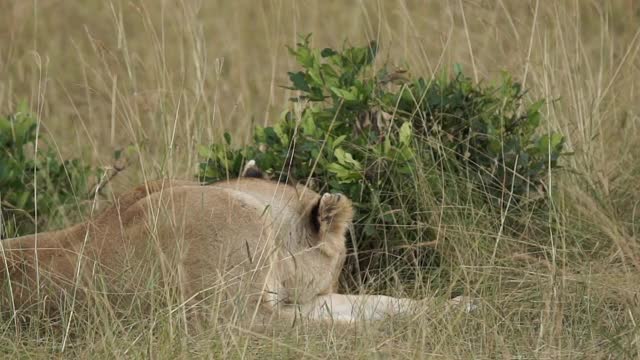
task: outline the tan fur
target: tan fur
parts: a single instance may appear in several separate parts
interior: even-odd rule
[[[213,289],[223,293],[223,300],[232,303],[241,292],[248,309],[258,306],[260,313],[270,313],[280,305],[308,303],[319,295],[332,293],[345,256],[344,234],[352,216],[351,202],[345,196],[326,194],[322,196],[310,190],[255,178],[240,178],[203,187],[193,182],[169,181],[153,181],[121,196],[113,207],[91,220],[62,230],[1,241],[6,262],[0,259],[0,281],[7,282],[10,278],[16,307],[20,308],[38,301],[37,282],[44,289],[48,289],[47,297],[63,292],[69,295],[79,283],[83,287],[90,283],[89,274],[98,272],[109,279],[122,278],[124,269],[135,269],[139,274],[146,263],[158,262],[164,277],[177,277],[184,300],[195,300],[204,290]],[[313,208],[319,204],[319,231],[314,228],[310,217]]]

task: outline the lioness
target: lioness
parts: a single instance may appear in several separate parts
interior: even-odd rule
[[[153,181],[121,196],[111,208],[88,221],[65,229],[0,241],[0,284],[9,286],[11,298],[9,304],[15,309],[27,307],[43,299],[57,298],[61,294],[81,299],[99,273],[111,291],[123,293],[144,289],[145,278],[151,275],[150,269],[160,273],[161,283],[165,285],[175,279],[184,305],[200,303],[210,291],[228,314],[242,314],[250,316],[295,318],[300,315],[310,319],[350,322],[356,319],[375,319],[416,308],[420,302],[383,296],[336,295],[336,283],[345,259],[345,233],[353,215],[351,201],[343,195],[326,193],[321,195],[303,186],[293,186],[264,179],[260,171],[251,160],[246,166],[242,177],[205,186],[189,181]],[[137,285],[123,278],[140,280]]]

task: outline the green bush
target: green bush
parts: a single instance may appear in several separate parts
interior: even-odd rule
[[[80,209],[78,200],[86,197],[88,193],[89,181],[93,173],[92,169],[78,159],[60,160],[59,156],[48,143],[46,137],[41,132],[39,140],[37,136],[37,120],[28,110],[26,104],[21,104],[16,112],[6,117],[0,117],[0,197],[2,213],[2,225],[0,233],[1,237],[10,237],[20,234],[32,233],[37,227],[41,231],[53,225],[62,225],[60,219]],[[39,145],[35,154],[37,139]]]
[[[555,168],[563,149],[564,136],[554,133],[543,133],[540,128],[544,100],[524,105],[524,89],[505,74],[498,85],[474,84],[456,65],[452,77],[445,73],[433,79],[411,78],[403,71],[390,71],[385,65],[376,71],[373,65],[378,48],[374,42],[364,47],[346,47],[341,51],[311,48],[309,35],[290,50],[302,69],[289,74],[291,89],[299,91],[299,96],[291,99],[293,106],[271,127],[256,127],[252,143],[240,148],[232,147],[230,136],[225,134],[225,141],[199,149],[204,160],[199,167],[199,179],[206,182],[237,175],[247,159],[255,159],[261,168],[281,180],[311,180],[325,189],[346,194],[353,200],[358,211],[355,223],[357,235],[352,245],[360,254],[359,263],[352,267],[366,273],[389,266],[389,254],[397,254],[392,259],[407,258],[407,251],[393,252],[422,240],[423,233],[399,230],[419,222],[415,215],[428,210],[416,187],[417,173],[430,168],[438,168],[472,186],[492,206],[503,206],[507,197],[514,204],[541,190],[550,167]],[[432,188],[439,189],[441,180],[432,176]],[[410,257],[434,259],[428,253],[414,254]],[[383,263],[375,259],[377,254],[385,254]]]

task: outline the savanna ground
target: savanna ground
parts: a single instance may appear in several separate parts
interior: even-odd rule
[[[312,33],[315,47],[339,47],[346,39],[357,45],[377,38],[383,50],[377,61],[410,68],[413,73],[429,76],[457,62],[476,80],[492,81],[504,70],[521,80],[532,98],[558,99],[546,107],[544,127],[564,133],[571,156],[563,158],[565,170],[548,174],[552,206],[543,220],[522,215],[520,230],[506,228],[506,214],[455,202],[455,193],[444,199],[429,199],[428,191],[417,186],[416,191],[433,203],[432,227],[446,256],[438,273],[424,275],[434,280],[428,295],[449,296],[453,288],[481,299],[482,309],[471,314],[428,312],[419,316],[348,329],[295,327],[267,335],[222,325],[194,334],[181,319],[162,307],[145,314],[132,312],[127,317],[115,316],[108,305],[97,303],[90,309],[66,315],[62,325],[35,321],[19,332],[10,320],[0,326],[0,352],[9,357],[173,357],[360,358],[636,358],[640,353],[640,248],[636,216],[640,193],[640,126],[640,105],[637,86],[640,81],[640,6],[632,0],[598,1],[345,1],[112,1],[79,3],[66,1],[5,1],[0,3],[0,114],[11,113],[19,100],[27,100],[63,156],[78,156],[98,166],[112,166],[114,149],[133,148],[127,168],[109,183],[115,193],[149,178],[192,178],[198,161],[197,145],[212,143],[226,130],[241,142],[251,134],[252,124],[268,124],[279,116],[292,93],[278,86],[287,84],[286,72],[296,67],[284,46],[296,43],[298,33]],[[401,288],[386,291],[403,294]]]

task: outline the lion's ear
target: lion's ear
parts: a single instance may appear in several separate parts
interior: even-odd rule
[[[265,175],[262,170],[258,167],[257,166],[255,160],[252,159],[247,162],[244,168],[242,173],[242,177],[255,178],[259,178],[264,179]]]
[[[353,210],[351,201],[345,196],[341,194],[335,194],[325,193],[311,209],[310,214],[310,220],[312,228],[317,232],[323,235],[328,234],[342,236],[351,222],[353,215]]]

